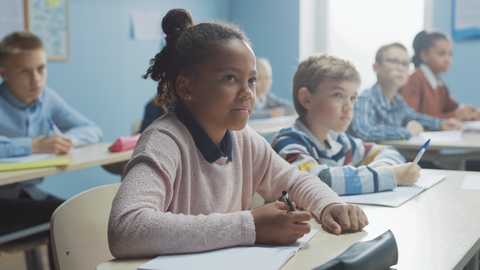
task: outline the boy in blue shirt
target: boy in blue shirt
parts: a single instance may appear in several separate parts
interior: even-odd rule
[[[15,32],[6,36],[0,43],[0,75],[4,81],[0,84],[0,146],[0,157],[11,157],[28,155],[34,153],[66,154],[73,148],[101,141],[102,135],[101,128],[71,107],[53,90],[45,85],[47,74],[47,60],[42,41],[36,36],[28,32]],[[37,179],[16,184],[0,186],[0,235],[48,222],[54,210],[63,201],[41,190],[36,186],[42,179]],[[62,134],[54,134],[47,119],[51,118],[55,122]]]
[[[392,43],[383,46],[378,49],[373,67],[378,79],[377,83],[370,89],[368,89],[359,96],[355,106],[355,110],[353,119],[348,131],[351,134],[364,140],[377,142],[385,140],[406,139],[417,135],[425,130],[448,130],[461,128],[462,123],[458,120],[454,118],[446,119],[435,118],[415,111],[404,101],[399,91],[406,83],[408,79],[410,60],[407,50],[401,43]]]

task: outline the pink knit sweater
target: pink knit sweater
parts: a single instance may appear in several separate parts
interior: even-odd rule
[[[279,156],[273,151],[267,141],[248,126],[240,131],[231,131],[232,141],[232,160],[221,158],[212,163],[207,162],[197,148],[188,128],[172,113],[156,120],[141,136],[132,157],[127,166],[124,179],[113,203],[109,222],[108,235],[110,250],[115,257],[143,257],[179,253],[196,252],[242,245],[253,245],[255,241],[255,232],[254,221],[249,209],[253,194],[257,192],[270,202],[278,199],[283,190],[287,190],[295,203],[311,212],[318,217],[327,205],[342,201],[332,190],[315,176],[302,172]]]

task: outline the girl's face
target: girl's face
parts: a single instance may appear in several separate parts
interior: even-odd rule
[[[357,91],[360,84],[355,81],[337,81],[332,79],[328,79],[323,82],[317,87],[316,92],[310,95],[310,102],[307,114],[307,118],[312,119],[309,121],[311,125],[316,125],[316,127],[309,127],[310,129],[314,128],[318,130],[322,129],[326,134],[331,130],[338,132],[345,132],[351,122],[353,115],[354,104],[357,98]]]
[[[421,56],[422,60],[432,71],[436,75],[443,73],[447,71],[450,65],[451,61],[451,45],[449,39],[437,39],[428,50],[422,51]]]
[[[206,59],[200,64],[197,72],[188,78],[192,99],[186,102],[186,104],[192,114],[202,127],[212,139],[222,137],[226,129],[235,130],[240,130],[244,128],[254,107],[255,101],[255,86],[257,75],[255,57],[253,52],[249,45],[241,40],[233,39],[212,44],[208,52]]]

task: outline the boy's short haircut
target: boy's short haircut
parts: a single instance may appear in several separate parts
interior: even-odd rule
[[[42,43],[41,39],[32,33],[24,31],[14,32],[4,37],[4,39],[0,41],[0,65],[3,66],[10,56],[23,51],[27,51],[39,49],[44,49],[43,43]]]
[[[294,76],[293,83],[293,100],[296,112],[302,120],[308,111],[301,105],[298,99],[298,95],[299,91],[302,87],[306,87],[310,93],[315,93],[319,85],[323,82],[330,79],[337,81],[354,81],[360,83],[361,81],[360,75],[351,62],[326,54],[320,54],[311,56],[300,63]]]
[[[402,44],[398,42],[394,42],[394,43],[387,44],[382,46],[378,49],[376,54],[375,57],[375,62],[380,64],[383,60],[383,53],[391,48],[395,48],[394,47],[402,49],[406,51],[407,51],[407,48]]]

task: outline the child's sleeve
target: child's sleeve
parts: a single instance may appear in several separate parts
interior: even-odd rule
[[[358,153],[352,153],[352,149],[348,149],[345,155],[344,163],[340,164],[332,158],[329,163],[337,165],[332,166],[322,163],[320,158],[315,158],[315,150],[310,146],[291,139],[289,144],[281,143],[273,145],[274,150],[283,158],[300,169],[318,177],[326,184],[330,187],[339,195],[349,195],[365,193],[369,193],[393,189],[396,185],[395,177],[392,170],[387,167],[383,167],[374,169],[367,166],[361,166],[357,167],[350,165],[351,158]]]
[[[9,138],[5,136],[0,136],[0,158],[7,157],[12,157],[28,155],[32,153],[31,145],[32,143],[32,139],[28,137]]]

